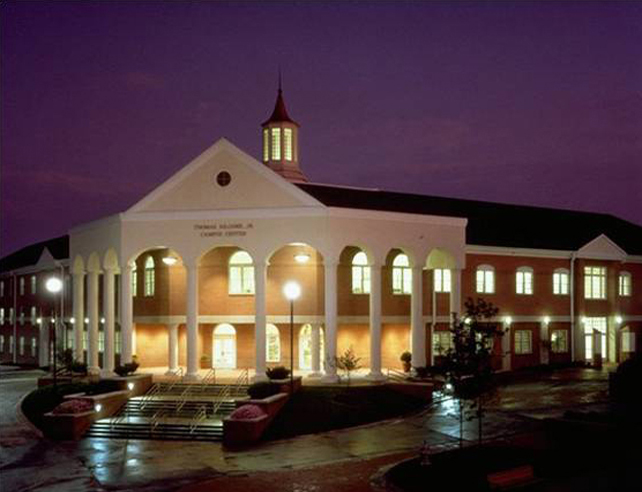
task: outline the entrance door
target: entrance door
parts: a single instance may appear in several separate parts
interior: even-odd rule
[[[312,326],[306,323],[301,329],[299,333],[299,368],[302,370],[312,370]],[[320,356],[320,367],[322,371],[324,368],[324,359],[323,355],[324,351],[324,342],[323,329],[319,327],[320,333],[320,342],[319,346]]]
[[[228,324],[221,324],[214,329],[213,336],[213,366],[216,368],[225,368],[232,369],[236,368],[236,332],[233,326]]]
[[[598,339],[600,340],[600,353],[603,360],[605,359],[607,354],[606,350],[607,346],[606,336],[607,332],[607,317],[588,317],[584,319],[585,347],[585,356],[586,360],[591,361],[593,360],[594,349],[594,341]],[[599,338],[594,336],[594,329],[600,333]]]

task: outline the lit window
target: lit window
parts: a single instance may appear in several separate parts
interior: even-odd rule
[[[489,265],[480,265],[476,271],[476,293],[494,293],[495,289],[495,281],[494,277],[495,275],[494,268]]]
[[[515,330],[515,354],[528,354],[532,353],[532,332],[529,330]]]
[[[37,286],[37,279],[35,275],[33,275],[30,280],[31,294],[36,294]]]
[[[528,267],[519,267],[516,273],[516,293],[524,295],[533,295],[533,270]]]
[[[24,313],[21,308],[20,314],[19,317],[19,321],[22,326],[24,323],[25,317]]]
[[[352,259],[352,293],[357,294],[370,294],[370,268],[368,265],[367,255],[363,252],[357,252]]]
[[[4,352],[4,348],[5,340],[4,335],[0,335],[0,352]]]
[[[23,336],[22,335],[19,339],[19,355],[24,355],[25,343],[25,337]]]
[[[13,335],[10,335],[9,340],[9,351],[12,355],[14,351],[14,339]]]
[[[269,130],[264,128],[263,133],[263,161],[266,162],[269,160]]]
[[[0,324],[4,324],[5,322],[5,310],[4,308],[0,308]]]
[[[114,340],[114,350],[115,354],[120,354],[121,352],[121,332],[119,331],[115,331]]]
[[[131,281],[131,287],[132,295],[134,298],[137,294],[137,283],[138,285],[137,278],[137,267],[135,263],[134,264],[132,268]]]
[[[446,293],[451,291],[451,271],[448,269],[434,269],[434,288],[435,292],[446,292]]]
[[[284,154],[285,160],[290,161],[292,160],[292,129],[286,128],[284,131]]]
[[[20,295],[24,295],[25,291],[25,281],[24,277],[20,277],[19,284],[19,293]]]
[[[14,312],[14,308],[9,308],[9,323],[12,324],[14,323],[14,318],[15,314]]]
[[[621,342],[622,352],[629,353],[636,351],[636,333],[629,331],[622,331]]]
[[[74,345],[73,329],[68,329],[66,332],[66,348],[68,349],[72,349]]]
[[[606,349],[607,317],[586,317],[582,319],[584,325],[585,347],[585,358],[592,361],[594,353],[598,347],[594,347],[594,343],[596,336],[596,331],[600,333],[599,340],[599,351],[602,357],[606,357]]]
[[[251,256],[246,251],[238,251],[230,257],[229,266],[229,275],[228,292],[232,295],[250,295],[254,294],[254,269]]]
[[[0,297],[4,297],[4,294],[5,284],[3,280],[1,283],[0,281]]]
[[[150,256],[148,256],[145,262],[144,277],[144,296],[149,297],[154,296],[155,292],[155,267],[153,258]]]
[[[88,343],[88,333],[87,329],[84,329],[83,332],[83,341],[82,339],[83,346],[83,350],[86,351],[87,351]]]
[[[631,296],[632,290],[632,278],[630,273],[626,272],[620,272],[619,277],[619,287],[618,291],[620,296]]]
[[[448,331],[434,331],[433,334],[433,347],[436,355],[445,355],[447,351],[453,347],[453,334]]]
[[[407,255],[403,254],[398,254],[393,261],[392,277],[393,289],[393,294],[411,294],[412,290],[412,273]]]
[[[34,357],[36,356],[37,343],[37,339],[34,337],[32,337],[31,342],[31,356]]]
[[[594,267],[588,266],[584,268],[584,284],[585,290],[584,294],[586,299],[606,299],[606,267]]]
[[[281,358],[280,337],[279,331],[277,327],[271,323],[266,326],[266,362],[279,362]]]
[[[105,332],[101,329],[98,333],[98,351],[102,353],[104,352],[105,346]]]
[[[280,128],[272,128],[271,131],[271,156],[272,160],[281,160],[281,143]]]
[[[569,274],[568,270],[564,269],[556,269],[553,274],[553,293],[556,295],[569,295]]]
[[[554,353],[564,353],[568,352],[568,334],[566,330],[553,330],[551,333],[551,351]]]
[[[31,307],[30,316],[30,321],[32,325],[35,325],[36,323],[37,315],[37,311],[35,306],[33,306]]]

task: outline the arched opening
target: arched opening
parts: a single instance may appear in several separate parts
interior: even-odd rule
[[[281,360],[281,352],[280,333],[278,327],[272,324],[266,324],[266,363],[279,363]]]
[[[299,369],[304,370],[312,370],[312,356],[313,352],[312,347],[312,326],[309,324],[304,324],[299,331]],[[319,350],[320,369],[324,370],[324,335],[323,328],[319,328],[320,331]]]
[[[236,330],[231,324],[220,324],[213,329],[213,344],[212,355],[213,367],[225,369],[235,369],[237,356],[236,343]]]

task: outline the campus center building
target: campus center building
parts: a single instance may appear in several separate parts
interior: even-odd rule
[[[508,370],[532,365],[578,361],[620,361],[639,349],[642,326],[642,228],[609,215],[511,205],[308,183],[299,165],[298,124],[288,116],[280,89],[274,111],[262,127],[262,163],[223,138],[126,211],[71,229],[68,235],[27,247],[2,259],[0,285],[0,351],[3,362],[47,364],[51,357],[53,319],[57,319],[59,346],[73,348],[76,358],[86,360],[91,371],[112,374],[116,364],[131,361],[134,354],[142,367],[157,367],[174,374],[183,366],[188,378],[197,379],[199,367],[253,368],[260,377],[268,366],[290,364],[290,308],[293,312],[293,366],[309,375],[335,380],[334,358],[351,347],[373,379],[383,378],[387,368],[400,368],[400,354],[410,350],[414,367],[435,364],[451,343],[449,328],[452,313],[461,314],[464,299],[482,297],[500,308],[497,321],[509,329],[496,348],[499,367]],[[291,304],[282,291],[288,281],[299,282],[301,295]],[[54,294],[45,289],[47,279],[55,275],[64,277],[62,293]]]

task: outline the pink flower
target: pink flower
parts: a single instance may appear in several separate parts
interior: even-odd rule
[[[243,405],[235,410],[229,417],[236,420],[250,420],[258,418],[266,415],[264,411],[257,405],[247,404],[248,405]]]
[[[89,400],[85,399],[70,399],[58,405],[52,412],[54,414],[76,414],[85,412],[93,410],[94,406],[93,402]]]

